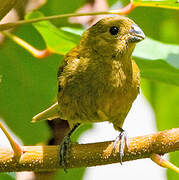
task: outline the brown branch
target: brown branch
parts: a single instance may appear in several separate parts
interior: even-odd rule
[[[43,171],[52,171],[61,168],[59,164],[59,146],[22,146],[23,153],[18,161],[13,157],[13,151],[9,149],[5,148],[0,148],[0,172],[21,171],[34,171],[38,172]],[[128,161],[145,158],[150,158],[152,154],[163,154],[179,150],[179,128],[163,131],[154,134],[143,136],[135,137],[129,139],[130,143],[129,148],[125,150],[123,161]],[[69,151],[67,163],[67,168],[87,167],[107,164],[116,163],[120,161],[119,154],[117,150],[112,153],[112,149],[113,141],[106,142],[87,144],[72,144]]]

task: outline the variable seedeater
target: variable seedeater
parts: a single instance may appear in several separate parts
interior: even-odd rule
[[[61,157],[61,164],[65,167],[64,151],[66,142],[69,140],[71,134],[78,125],[82,123],[91,122],[93,123],[98,122],[108,121],[113,124],[114,128],[121,132],[114,143],[114,149],[117,141],[121,140],[120,152],[121,162],[122,159],[126,138],[125,132],[122,128],[123,123],[131,107],[139,92],[140,80],[140,73],[138,67],[135,62],[131,57],[133,51],[137,42],[139,42],[145,38],[143,31],[130,19],[122,16],[117,16],[115,17],[103,18],[84,32],[78,45],[69,52],[64,58],[63,64],[60,66],[58,74],[58,103],[54,104],[48,109],[37,115],[33,118],[33,121],[44,119],[52,119],[55,117],[59,117],[62,119],[67,120],[72,130],[65,138],[61,145],[60,151]]]

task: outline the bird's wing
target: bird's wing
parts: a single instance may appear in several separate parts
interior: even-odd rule
[[[55,118],[59,118],[59,110],[58,101],[57,101],[47,109],[33,117],[32,122],[34,122],[42,120],[53,120]],[[73,48],[67,55],[65,55],[63,62],[59,68],[58,73],[58,80],[59,78],[60,77],[62,72],[64,71],[64,67],[70,62],[68,61],[72,61],[76,59],[78,52],[79,52],[77,47]],[[62,87],[61,88],[59,81],[58,83],[58,94],[61,91]]]

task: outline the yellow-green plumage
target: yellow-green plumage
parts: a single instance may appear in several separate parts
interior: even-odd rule
[[[131,31],[135,26],[140,30],[133,21],[125,17],[118,16],[118,17],[105,18],[84,32],[81,40],[78,45],[74,48],[65,56],[63,64],[59,70],[58,82],[59,86],[58,99],[58,103],[57,108],[59,117],[68,121],[71,126],[77,123],[110,121],[109,122],[113,123],[115,129],[120,129],[126,116],[130,109],[134,100],[139,92],[140,78],[139,70],[135,62],[131,59],[131,55],[135,47],[136,42],[141,40],[144,38],[144,34],[136,34]],[[110,28],[115,26],[120,31],[115,35],[110,34]],[[34,120],[40,119],[41,116],[37,115]]]

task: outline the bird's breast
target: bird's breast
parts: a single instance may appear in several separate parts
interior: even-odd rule
[[[133,60],[126,65],[118,61],[114,61],[111,66],[111,73],[109,73],[108,77],[106,77],[108,83],[104,89],[103,94],[103,96],[99,97],[97,104],[98,104],[98,111],[102,114],[101,112],[105,114],[108,119],[109,119],[116,116],[116,115],[125,114],[128,112],[132,104],[136,97],[139,92],[140,78],[139,70],[137,66]]]
[[[65,79],[65,85],[62,90],[59,94],[59,103],[60,111],[62,118],[73,121],[84,122],[94,122],[105,121],[121,113],[126,113],[130,108],[132,103],[136,97],[139,91],[139,83],[140,79],[139,75],[139,71],[135,62],[131,61],[129,63],[127,66],[118,61],[115,60],[109,63],[91,63],[87,68],[85,65],[85,69],[79,69],[79,72],[75,74],[71,74],[69,77],[65,76],[62,78]]]

